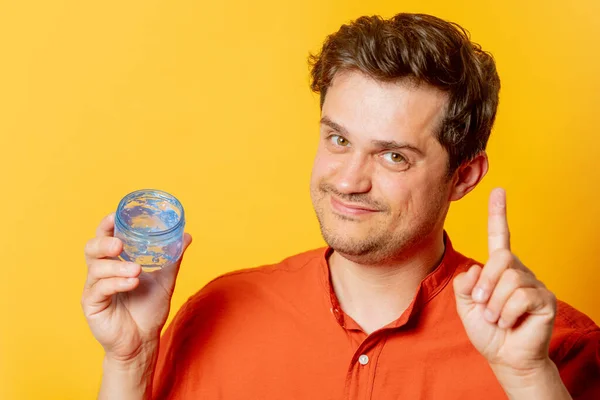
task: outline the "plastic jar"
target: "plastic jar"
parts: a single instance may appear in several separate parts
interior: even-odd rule
[[[132,192],[124,197],[120,202],[116,210],[114,236],[122,240],[124,245],[123,250],[119,256],[121,260],[138,263],[146,272],[166,267],[177,262],[182,253],[185,222],[184,210],[179,200],[170,194],[159,190],[145,189]]]

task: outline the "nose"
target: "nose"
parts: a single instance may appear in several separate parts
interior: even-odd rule
[[[371,167],[367,156],[362,155],[359,153],[354,153],[352,156],[340,161],[340,164],[337,166],[335,174],[331,182],[336,188],[339,193],[347,194],[362,193],[370,192],[372,186],[371,175]]]

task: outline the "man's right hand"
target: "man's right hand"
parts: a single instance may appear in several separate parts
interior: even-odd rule
[[[142,273],[140,265],[117,260],[116,257],[121,253],[123,244],[120,240],[114,237],[114,213],[103,219],[97,228],[96,237],[88,241],[85,247],[85,257],[88,268],[88,273],[81,302],[85,316],[94,336],[106,352],[105,363],[108,359],[110,364],[124,366],[130,363],[150,362],[157,348],[161,332],[169,313],[170,303],[181,261],[172,266],[148,273]],[[192,240],[191,235],[185,233],[183,247],[184,254]]]

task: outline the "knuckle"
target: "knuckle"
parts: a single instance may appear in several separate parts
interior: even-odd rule
[[[555,307],[556,307],[557,303],[557,299],[556,295],[552,292],[548,290],[546,290],[549,302]]]
[[[91,262],[89,263],[88,274],[88,280],[93,280],[97,278],[99,274],[99,271],[98,271],[100,267],[95,262]]]
[[[104,251],[110,250],[111,246],[116,242],[114,241],[118,240],[118,239],[110,237],[103,237],[101,240],[101,245]]]
[[[522,281],[522,277],[518,270],[512,269],[508,269],[504,271],[504,279],[513,286],[519,286],[519,285]]]
[[[103,295],[103,294],[107,292],[107,286],[111,279],[104,278],[106,279],[100,279],[94,286],[92,290],[97,294]]]
[[[514,256],[510,250],[506,249],[497,249],[491,254],[491,258],[493,258],[498,265],[501,265],[505,267],[508,267],[512,265],[514,260]]]
[[[502,315],[505,319],[511,316],[513,316],[519,314],[523,307],[521,302],[515,301],[509,301],[505,306],[502,312]]]
[[[87,290],[84,290],[80,299],[80,304],[83,310],[84,309],[85,309],[87,305],[88,301],[88,297]]]
[[[499,249],[498,252],[498,256],[504,265],[509,266],[513,265],[515,258],[513,254],[510,250],[506,249]]]
[[[84,252],[86,256],[89,256],[93,254],[94,252],[96,240],[95,239],[91,239],[87,241],[84,247]]]
[[[530,296],[526,290],[522,288],[517,288],[519,289],[516,289],[513,295],[513,300],[512,305],[513,303],[516,308],[522,304],[527,304],[531,301]]]

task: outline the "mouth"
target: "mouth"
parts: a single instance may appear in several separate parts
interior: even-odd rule
[[[331,204],[333,209],[338,213],[346,215],[352,215],[354,216],[372,214],[378,212],[379,210],[372,209],[365,206],[347,203],[345,203],[337,199],[333,196],[331,196]]]

